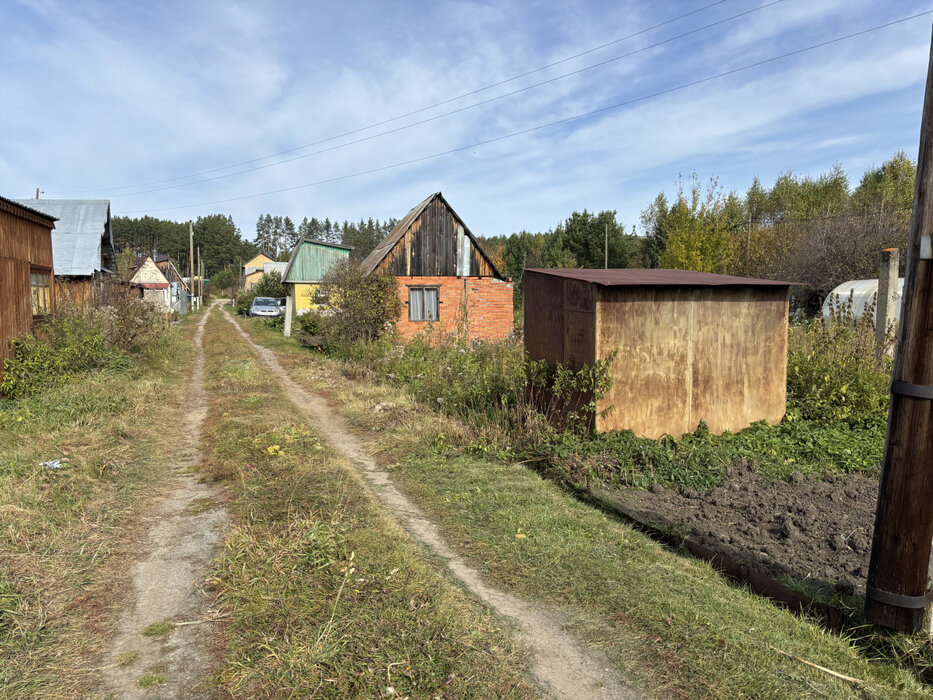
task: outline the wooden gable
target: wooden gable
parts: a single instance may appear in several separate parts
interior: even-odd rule
[[[454,277],[487,277],[504,278],[468,228],[439,191],[410,211],[362,263],[367,274],[384,272],[398,276],[427,277],[447,276]]]

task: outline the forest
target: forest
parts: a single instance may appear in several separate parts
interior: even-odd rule
[[[901,151],[880,165],[867,168],[854,188],[840,163],[816,177],[784,172],[768,188],[756,177],[745,192],[726,191],[715,178],[703,182],[696,174],[681,179],[671,200],[662,192],[641,212],[639,226],[626,230],[614,210],[574,212],[549,231],[490,236],[475,232],[500,270],[516,282],[515,306],[521,306],[522,270],[527,267],[636,267],[663,267],[786,280],[806,285],[795,292],[795,307],[813,309],[830,290],[846,280],[875,277],[880,249],[906,245],[917,164]],[[303,237],[351,246],[353,259],[363,259],[398,221],[366,218],[356,222],[304,217],[298,224],[289,217],[266,213],[258,216],[253,237],[245,237],[229,215],[213,214],[193,221],[196,245],[200,246],[208,277],[222,270],[236,270],[260,249],[278,260],[287,260],[293,245]],[[113,226],[116,249],[154,250],[169,255],[184,269],[188,254],[188,226],[183,223],[147,217],[136,219],[115,216]]]

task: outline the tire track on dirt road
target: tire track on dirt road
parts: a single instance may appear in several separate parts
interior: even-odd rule
[[[105,654],[104,697],[127,698],[198,698],[210,696],[210,689],[203,684],[211,665],[209,624],[200,624],[215,614],[209,608],[215,597],[205,590],[205,579],[211,572],[211,562],[221,543],[229,517],[219,498],[221,489],[216,485],[199,483],[198,475],[190,472],[203,460],[200,446],[202,425],[208,412],[207,394],[204,388],[205,360],[202,338],[210,310],[200,320],[194,338],[196,356],[190,382],[187,406],[192,406],[180,423],[178,434],[164,437],[177,443],[177,455],[170,468],[173,487],[144,520],[146,531],[139,558],[131,569],[132,586],[117,624],[117,633]],[[142,636],[147,626],[166,620],[180,625],[164,636]],[[140,687],[142,677],[152,685],[148,688]],[[135,655],[139,657],[131,663],[125,663]]]
[[[637,691],[626,685],[601,652],[587,649],[567,634],[555,614],[484,583],[478,571],[466,564],[446,542],[433,522],[394,485],[388,473],[380,468],[361,440],[353,434],[324,398],[307,391],[291,379],[272,351],[255,343],[225,310],[224,315],[283,385],[287,395],[319,428],[325,438],[357,467],[381,503],[406,530],[445,561],[447,567],[466,588],[497,612],[517,622],[523,645],[531,651],[532,676],[548,693],[557,698],[574,698],[626,699],[642,697]]]

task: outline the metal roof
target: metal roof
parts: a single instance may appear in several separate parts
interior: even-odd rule
[[[465,233],[499,279],[505,279],[461,218],[443,196],[441,192],[436,192],[408,212],[391,231],[362,262],[363,271],[368,275],[382,262],[395,245],[402,239],[406,232],[434,199],[440,199],[463,228]]]
[[[54,228],[54,222],[56,218],[22,203],[23,202],[32,200],[16,200],[7,198],[0,196],[0,205],[7,205],[4,207],[0,207],[4,210],[29,220],[39,219],[51,228]]]
[[[797,283],[681,270],[665,269],[641,269],[637,268],[615,269],[553,269],[529,268],[524,271],[583,281],[606,287],[635,286],[789,286]]]
[[[282,275],[282,282],[287,283],[319,283],[335,264],[349,258],[349,252],[354,249],[348,246],[303,238],[295,246]]]
[[[15,199],[15,203],[37,210],[58,220],[52,234],[54,275],[59,276],[88,276],[102,269],[102,244],[106,242],[109,248],[113,248],[109,200],[85,200]]]

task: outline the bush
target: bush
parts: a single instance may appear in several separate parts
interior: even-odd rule
[[[103,286],[94,306],[81,306],[65,302],[59,303],[55,318],[34,325],[32,332],[11,341],[13,356],[4,361],[0,385],[0,394],[13,398],[23,397],[65,382],[72,376],[103,369],[127,369],[131,364],[130,355],[148,350],[162,339],[168,326],[167,316],[136,295],[134,290],[122,284],[110,283]]]
[[[107,344],[105,323],[102,314],[72,305],[61,305],[55,319],[36,325],[34,332],[11,341],[13,356],[4,362],[2,378],[0,382],[0,393],[13,398],[26,396],[48,387],[64,383],[70,376],[107,367],[126,367],[128,363],[125,354],[120,350]]]
[[[876,340],[871,309],[857,321],[852,316],[851,301],[834,305],[829,321],[819,319],[791,326],[789,333],[788,368],[788,414],[792,417],[828,424],[842,422],[852,425],[871,425],[886,422],[889,397],[889,385],[894,359],[882,350]]]
[[[358,262],[346,261],[334,266],[322,280],[322,288],[326,292],[327,304],[327,314],[319,314],[318,322],[327,343],[332,346],[359,342],[368,343],[374,341],[393,329],[402,309],[396,278],[390,274],[366,275]]]

